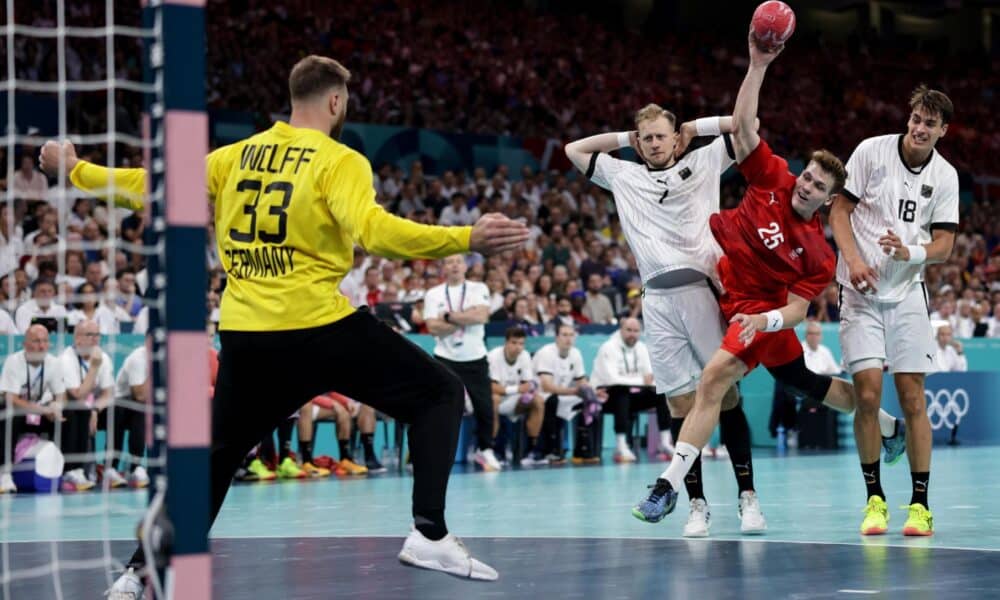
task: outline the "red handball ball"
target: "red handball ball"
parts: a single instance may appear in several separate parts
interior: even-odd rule
[[[754,12],[751,23],[754,40],[758,47],[766,51],[772,50],[784,44],[791,36],[795,30],[796,20],[793,10],[786,4],[779,0],[769,0],[759,5]]]

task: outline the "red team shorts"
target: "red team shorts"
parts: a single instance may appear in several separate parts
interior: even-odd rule
[[[762,364],[766,367],[773,367],[786,364],[796,359],[802,352],[802,347],[796,335],[794,330],[788,329],[775,332],[758,332],[748,345],[744,345],[739,338],[741,328],[738,323],[731,323],[726,331],[721,348],[736,356],[747,366],[747,374],[754,369],[758,364]]]

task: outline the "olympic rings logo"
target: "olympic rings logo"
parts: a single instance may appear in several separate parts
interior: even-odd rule
[[[954,429],[968,412],[970,399],[968,394],[963,388],[953,390],[943,389],[935,391],[925,390],[925,395],[928,401],[927,412],[932,429],[938,431],[943,425],[950,429]]]

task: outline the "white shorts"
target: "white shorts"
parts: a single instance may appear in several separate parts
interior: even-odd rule
[[[882,303],[847,286],[841,286],[840,327],[840,342],[845,362],[851,374],[871,368],[881,368],[881,361],[887,361],[891,373],[929,373],[936,370],[934,360],[936,348],[928,311],[928,304],[923,285],[913,284],[901,301],[894,303]]]
[[[646,338],[649,349],[657,393],[664,393],[670,398],[694,391],[704,367],[721,345],[724,333],[723,321],[716,297],[706,281],[667,289],[645,289],[643,300],[643,314]]]
[[[559,401],[557,411],[557,416],[560,418],[568,421],[573,419],[574,416],[580,412],[579,409],[574,410],[574,407],[582,404],[583,400],[580,396],[572,395],[559,395],[558,397]]]

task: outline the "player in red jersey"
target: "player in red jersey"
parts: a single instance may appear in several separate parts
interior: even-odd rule
[[[813,374],[805,368],[802,348],[792,328],[804,319],[811,299],[820,294],[832,280],[836,263],[834,253],[827,243],[817,211],[842,189],[847,176],[840,159],[825,150],[816,151],[798,178],[789,172],[786,160],[774,154],[754,128],[760,90],[767,67],[783,49],[761,50],[750,40],[750,67],[742,84],[735,104],[733,142],[736,161],[749,186],[739,207],[711,216],[711,231],[724,252],[717,268],[725,291],[719,302],[730,325],[720,348],[705,367],[696,394],[695,404],[683,425],[671,464],[657,480],[648,496],[633,509],[633,515],[644,521],[657,522],[672,510],[684,478],[718,422],[721,399],[727,390],[761,362],[783,384],[845,413],[854,409],[853,387],[844,380]],[[739,511],[760,511],[756,496],[741,497]]]

